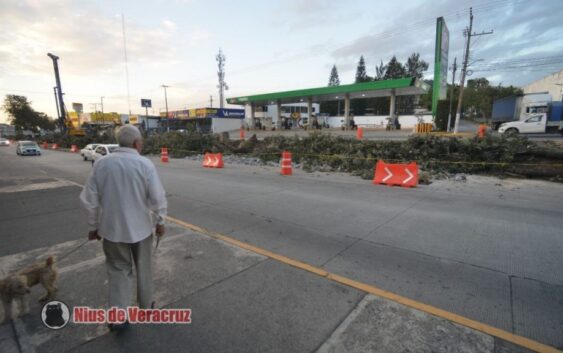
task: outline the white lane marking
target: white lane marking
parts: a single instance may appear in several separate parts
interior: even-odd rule
[[[67,183],[74,185],[81,188],[84,188],[84,185],[70,180],[59,178],[55,178],[56,180]]]
[[[385,182],[393,176],[393,175],[389,169],[388,168],[388,167],[383,168],[385,169],[385,171],[389,174],[384,178],[383,178],[382,182]]]
[[[76,186],[76,183],[65,180],[59,180],[54,181],[50,182],[38,183],[22,185],[18,185],[8,186],[0,188],[0,193],[15,193],[20,192],[41,190],[48,189],[58,188],[68,186]]]
[[[409,178],[408,176],[404,181],[403,179],[403,183],[406,183],[411,180],[414,176],[410,171],[409,169],[405,168],[406,173],[409,174]]]

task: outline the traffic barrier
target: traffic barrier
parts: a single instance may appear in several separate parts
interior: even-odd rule
[[[478,126],[477,135],[480,139],[483,139],[485,137],[487,128],[487,125],[482,124]]]
[[[43,142],[42,147],[44,149],[48,149],[48,143],[47,142]]]
[[[414,187],[418,185],[418,178],[419,170],[415,161],[409,164],[387,164],[380,160],[376,164],[373,184],[385,184],[391,186],[396,185],[406,187]]]
[[[241,128],[239,132],[239,138],[241,139],[245,139],[245,132],[243,128]]]
[[[415,133],[428,133],[432,131],[433,125],[432,123],[422,123],[420,124],[415,124]]]
[[[222,157],[222,153],[205,153],[203,162],[202,166],[208,168],[223,168],[224,166],[223,158]]]
[[[358,140],[362,140],[363,138],[363,129],[362,127],[358,127],[357,129],[356,138]]]
[[[57,143],[54,143],[51,148],[54,150],[60,149],[59,148],[59,147]]]
[[[292,175],[292,157],[291,152],[287,151],[283,151],[282,153],[281,166],[281,175],[285,175],[287,176]]]
[[[71,152],[76,153],[78,152],[78,150],[77,146],[73,144],[72,146],[71,144]]]
[[[168,151],[166,147],[162,147],[164,148],[161,148],[161,162],[164,163],[168,163],[169,161],[168,155]]]

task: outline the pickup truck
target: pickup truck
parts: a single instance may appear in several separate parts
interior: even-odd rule
[[[521,95],[505,97],[494,101],[492,109],[491,124],[493,130],[497,130],[501,124],[516,121],[522,121],[533,115],[543,113],[547,113],[550,109],[553,103],[556,104],[561,102],[552,102],[552,98],[548,93],[542,92],[530,93]]]
[[[526,118],[522,120],[504,123],[501,124],[498,130],[499,133],[509,134],[526,133],[537,133],[558,132],[563,135],[563,124],[559,120],[559,124],[555,124],[547,118],[551,115],[546,113],[537,114],[531,115]]]

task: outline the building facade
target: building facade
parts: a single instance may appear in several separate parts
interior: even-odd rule
[[[546,92],[550,94],[553,101],[563,101],[563,69],[559,71],[522,87],[524,93],[529,93]]]

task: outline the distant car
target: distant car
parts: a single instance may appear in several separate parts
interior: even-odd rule
[[[29,155],[36,155],[40,156],[41,154],[41,150],[37,144],[36,142],[30,141],[19,141],[17,144],[16,148],[16,152],[17,154],[22,156]]]
[[[10,141],[9,140],[4,138],[0,138],[0,146],[8,146],[10,145]]]
[[[97,146],[92,154],[92,164],[94,164],[94,162],[102,157],[114,152],[119,146],[120,145],[114,144],[102,144]]]
[[[80,151],[84,161],[87,161],[92,160],[92,156],[94,151],[99,144],[89,144],[86,146]]]

